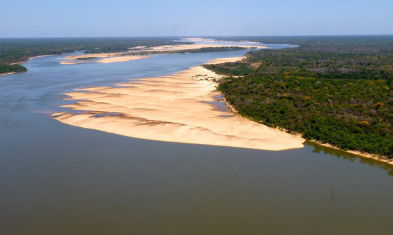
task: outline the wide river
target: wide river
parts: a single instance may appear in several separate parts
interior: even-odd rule
[[[57,106],[65,103],[62,93],[83,87],[108,85],[133,79],[171,74],[206,62],[215,58],[242,56],[246,51],[206,53],[155,55],[145,59],[111,64],[93,64],[60,65],[60,60],[64,55],[35,58],[24,64],[29,72],[0,77],[0,234],[268,234],[393,234],[393,168],[388,165],[309,144],[301,149],[275,152],[223,147],[160,142],[130,138],[102,132],[65,125],[51,118],[50,114],[65,110]],[[271,45],[278,49],[284,45]]]

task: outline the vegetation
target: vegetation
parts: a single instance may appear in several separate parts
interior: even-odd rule
[[[297,48],[277,50],[264,50],[247,53],[247,59],[236,63],[227,63],[219,65],[206,65],[206,67],[222,74],[231,75],[226,79],[220,82],[219,88],[223,93],[228,101],[243,115],[270,126],[284,128],[291,132],[303,133],[304,138],[328,143],[346,150],[357,150],[386,156],[392,159],[393,155],[393,37],[383,36],[379,37],[318,37],[272,38],[267,42],[300,44]],[[255,38],[250,40],[266,42],[266,38],[262,39]],[[243,75],[236,78],[232,75]]]
[[[20,72],[24,72],[28,70],[24,67],[18,64],[14,64],[16,65],[0,65],[0,74],[15,73]]]
[[[244,50],[247,48],[236,46],[233,46],[229,47],[208,47],[197,49],[193,49],[177,51],[171,52],[174,53],[197,53],[214,52],[232,51],[237,50]]]
[[[97,57],[80,57],[82,58],[77,58],[77,60],[93,60],[99,58]]]

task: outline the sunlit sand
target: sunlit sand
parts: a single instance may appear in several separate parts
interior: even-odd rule
[[[123,62],[128,61],[137,60],[149,57],[147,56],[118,56],[114,57],[109,57],[98,60],[97,62],[102,63],[110,63]]]
[[[83,89],[66,94],[76,103],[62,106],[79,112],[69,111],[53,114],[53,117],[61,122],[75,126],[103,131],[130,137],[160,141],[223,146],[245,148],[269,150],[283,150],[303,147],[304,140],[300,137],[251,121],[238,115],[228,109],[222,110],[210,102],[217,102],[217,96],[221,94],[216,89],[216,80],[222,77],[202,67],[198,66],[172,75],[134,80],[124,84],[115,84],[119,87],[96,87]],[[234,62],[242,58],[240,57],[214,60],[210,63]]]

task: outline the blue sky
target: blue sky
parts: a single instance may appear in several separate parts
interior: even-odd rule
[[[393,0],[280,0],[271,1],[263,0],[229,0],[223,1],[209,0],[145,0],[141,1],[129,0],[0,0],[0,37],[46,37],[145,36],[192,36],[279,35],[342,35],[393,34]]]

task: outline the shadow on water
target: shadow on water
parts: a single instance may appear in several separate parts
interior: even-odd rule
[[[313,152],[318,153],[323,153],[331,156],[335,156],[338,159],[343,159],[348,161],[353,162],[357,161],[363,164],[375,167],[377,167],[386,171],[388,171],[387,172],[389,176],[393,176],[393,166],[387,163],[377,161],[377,160],[372,159],[363,157],[343,151],[323,146],[316,143],[311,142],[307,141],[305,145],[313,147]],[[317,155],[320,156],[327,156],[325,155]]]

